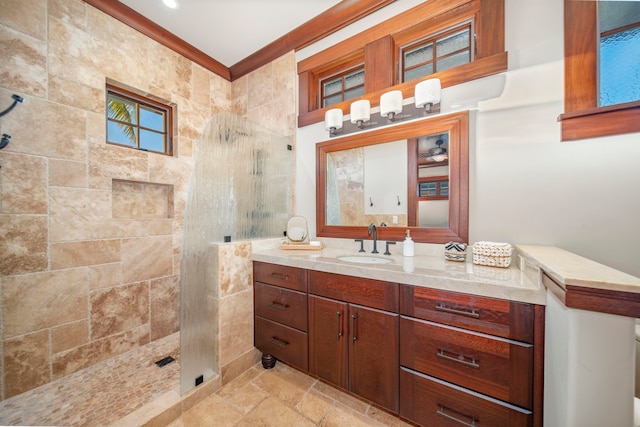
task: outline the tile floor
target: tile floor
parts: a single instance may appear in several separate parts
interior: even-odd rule
[[[155,401],[158,397],[179,390],[180,373],[179,364],[179,332],[133,350],[32,390],[0,402],[0,425],[13,425],[32,426],[36,425],[75,426],[104,426],[109,425]],[[161,368],[157,367],[154,362],[166,356],[172,356],[177,360]]]
[[[146,424],[152,412],[159,413],[179,402],[179,332],[142,347],[12,398],[0,402],[0,425],[105,426],[109,425],[133,427]],[[410,426],[400,420],[362,401],[283,364],[279,361],[273,369],[266,370],[258,363],[202,401],[171,423],[169,427],[236,426],[261,426],[265,427],[346,426]],[[177,360],[159,369],[153,362],[168,355]],[[155,426],[163,424],[159,418],[150,424]]]
[[[169,427],[199,427],[203,426],[230,427],[255,426],[272,427],[296,426],[294,427],[321,426],[328,427],[391,426],[398,427],[410,425],[370,405],[283,364],[278,362],[273,369],[265,370],[259,363],[183,414],[180,418],[171,423]]]

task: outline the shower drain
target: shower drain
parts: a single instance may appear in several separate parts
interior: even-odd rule
[[[175,361],[175,359],[173,357],[169,356],[167,356],[155,362],[155,363],[158,367],[162,367],[170,363]]]

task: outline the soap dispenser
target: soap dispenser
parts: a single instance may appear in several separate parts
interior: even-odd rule
[[[405,239],[403,243],[403,256],[412,257],[414,256],[414,242],[411,237],[410,234],[410,230],[407,230]]]

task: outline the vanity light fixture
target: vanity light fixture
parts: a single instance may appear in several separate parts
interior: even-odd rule
[[[342,128],[343,124],[343,112],[339,107],[334,109],[330,109],[325,112],[325,129],[329,131],[331,136],[335,136],[338,130]]]
[[[370,120],[370,109],[371,109],[369,100],[359,100],[352,103],[350,107],[350,111],[351,123],[356,124],[359,129],[361,129],[364,127],[364,123]]]
[[[395,115],[401,113],[402,111],[403,96],[401,90],[394,90],[385,93],[381,95],[380,100],[380,116],[387,117],[389,121],[394,122],[395,118]]]
[[[441,102],[441,83],[439,78],[432,78],[416,84],[415,89],[415,106],[418,108],[425,108],[426,115],[432,113],[432,106]]]

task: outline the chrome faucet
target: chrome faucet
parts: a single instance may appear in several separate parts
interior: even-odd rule
[[[375,224],[371,223],[368,228],[368,235],[371,235],[373,231],[373,248],[372,253],[379,253],[377,250],[377,229]]]

